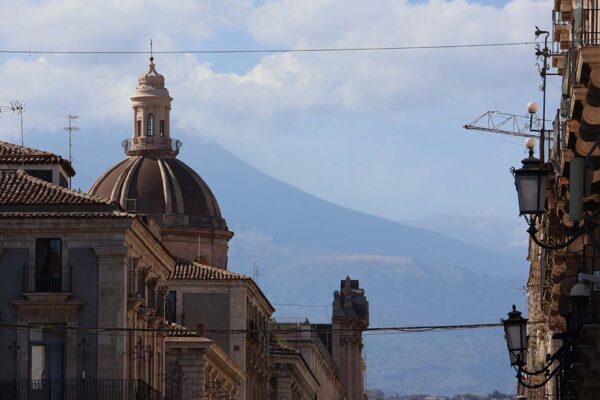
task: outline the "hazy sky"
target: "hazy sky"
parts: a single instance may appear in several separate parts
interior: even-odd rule
[[[173,55],[158,54],[155,61],[173,97],[172,137],[184,132],[215,141],[256,168],[301,189],[344,206],[395,219],[409,219],[435,212],[514,218],[517,213],[516,195],[509,169],[525,156],[521,140],[464,131],[461,126],[489,109],[524,114],[527,101],[541,99],[533,46],[403,51],[267,54]],[[516,0],[500,2],[370,0],[218,1],[90,0],[0,1],[0,50],[147,50],[150,37],[158,50],[242,49],[401,46],[533,41],[534,26],[550,27],[552,2],[548,1]],[[131,118],[130,98],[139,75],[146,70],[147,55],[26,55],[1,54],[0,59],[0,106],[16,98],[25,103],[26,144],[48,144],[44,147],[67,155],[66,133],[62,132],[68,113],[78,113],[75,165],[83,158],[102,158],[105,166],[123,157],[118,139],[130,136]],[[9,114],[0,114],[0,138],[18,141],[18,120]],[[76,150],[106,139],[99,132],[117,132],[109,137],[114,150],[106,154],[84,154]],[[87,188],[100,170],[79,170],[73,186]],[[551,99],[559,81],[550,81]]]

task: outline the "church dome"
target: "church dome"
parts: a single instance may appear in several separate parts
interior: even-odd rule
[[[89,193],[95,195],[108,198],[120,204],[124,208],[139,214],[151,216],[161,225],[182,225],[191,227],[227,230],[226,222],[222,217],[217,201],[209,187],[197,173],[183,162],[173,157],[145,155],[138,155],[129,157],[114,166],[98,178],[90,189]]]
[[[221,268],[227,268],[228,242],[233,236],[221,214],[217,201],[207,184],[195,171],[177,158],[181,143],[171,137],[170,124],[171,98],[165,84],[165,77],[158,73],[152,56],[147,71],[141,75],[132,97],[133,125],[132,137],[122,142],[127,158],[112,167],[98,178],[88,192],[118,202],[125,209],[147,217],[157,223],[163,244],[176,256]]]

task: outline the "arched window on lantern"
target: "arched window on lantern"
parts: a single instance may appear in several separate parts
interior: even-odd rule
[[[146,123],[147,131],[147,136],[154,136],[154,114],[152,113],[148,113],[147,116],[147,125]]]

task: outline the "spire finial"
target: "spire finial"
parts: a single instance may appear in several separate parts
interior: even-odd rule
[[[153,54],[153,42],[151,38],[150,41],[150,61],[152,64],[154,59]]]

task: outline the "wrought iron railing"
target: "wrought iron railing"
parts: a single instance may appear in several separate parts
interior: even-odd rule
[[[123,140],[121,143],[125,153],[129,152],[131,150],[142,141],[146,144],[151,145],[158,145],[169,144],[172,151],[177,152],[179,151],[183,143],[179,140],[166,137],[148,137],[146,136],[142,138],[131,138]]]
[[[581,44],[584,46],[596,46],[600,45],[600,9],[598,6],[598,0],[591,0],[592,7],[586,8],[583,9],[581,24]]]
[[[160,392],[156,390],[142,380],[121,380],[99,379],[51,380],[0,380],[0,400],[120,400],[162,400],[163,398]]]
[[[590,284],[591,296],[587,305],[587,306],[580,317],[584,324],[595,324],[600,323],[600,284]],[[593,245],[585,245],[583,253],[583,263],[582,272],[594,275],[600,275],[600,251]]]
[[[40,269],[25,264],[23,267],[23,292],[50,293],[71,292],[72,286],[72,265],[67,265],[60,273],[51,273],[45,268]],[[32,279],[29,278],[33,274]]]

